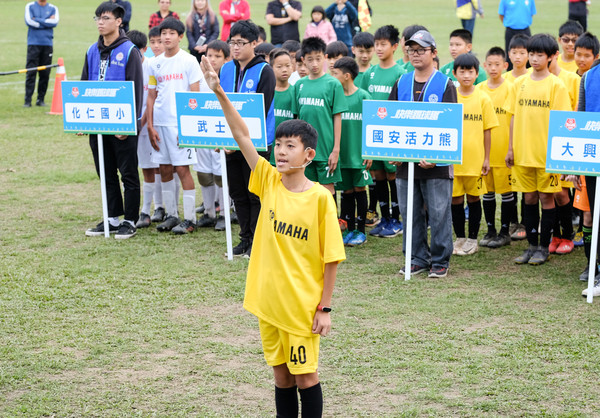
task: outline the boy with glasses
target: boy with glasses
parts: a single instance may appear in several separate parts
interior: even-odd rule
[[[579,22],[569,20],[559,27],[559,36],[557,40],[562,50],[562,54],[558,55],[557,63],[560,68],[570,72],[576,72],[578,68],[575,59],[575,45],[578,39],[584,32],[583,28]]]

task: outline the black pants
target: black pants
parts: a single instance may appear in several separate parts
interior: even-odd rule
[[[569,2],[569,9],[568,19],[571,20],[578,21],[582,26],[585,32],[587,29],[587,6],[585,2],[581,1],[579,2]]]
[[[44,101],[45,96],[47,91],[50,69],[48,69],[41,71],[34,71],[28,72],[26,76],[25,93],[25,102],[30,104],[35,88],[36,74],[39,74],[38,91],[38,101]],[[52,62],[53,46],[28,45],[27,52],[27,57],[26,68],[37,67],[37,66],[50,65]]]
[[[240,227],[240,237],[242,240],[252,242],[261,206],[259,198],[248,190],[248,188],[251,171],[240,150],[226,156],[227,166],[227,171],[229,190],[229,194],[234,203]],[[260,152],[258,153],[269,161],[270,151],[270,147],[268,152]]]
[[[507,61],[509,64],[507,71],[511,71],[513,67],[512,63],[508,57],[509,47],[510,42],[515,35],[520,34],[524,34],[531,37],[531,32],[529,27],[524,29],[514,29],[507,27],[505,29],[505,49],[507,57]]]
[[[117,217],[124,215],[125,219],[135,222],[138,220],[140,205],[140,183],[138,169],[137,146],[138,136],[128,136],[123,140],[118,139],[113,135],[103,135],[104,158],[108,212],[108,217]],[[98,153],[98,135],[90,135],[89,142],[93,155],[97,174],[100,175]],[[124,186],[124,199],[120,189],[119,172]]]

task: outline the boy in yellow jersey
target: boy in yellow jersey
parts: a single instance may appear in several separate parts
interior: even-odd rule
[[[569,20],[560,26],[557,40],[562,50],[562,54],[558,55],[558,66],[563,69],[570,72],[576,72],[578,68],[575,59],[575,45],[578,39],[584,32],[584,30],[580,23],[576,21]]]
[[[488,232],[480,242],[481,246],[496,248],[510,244],[511,240],[509,230],[511,219],[516,219],[516,201],[512,192],[511,179],[511,169],[506,166],[504,159],[508,150],[509,131],[511,115],[503,107],[513,84],[502,77],[502,73],[508,66],[505,53],[500,47],[493,47],[488,51],[484,65],[488,78],[486,82],[479,84],[478,88],[487,94],[491,99],[500,125],[491,130],[490,167],[490,172],[483,178],[488,192],[483,197],[483,209],[488,228]],[[501,194],[501,224],[500,233],[497,234],[495,224],[496,200],[496,193]]]
[[[346,259],[338,223],[336,205],[330,192],[320,185],[309,180],[303,171],[315,156],[318,135],[316,130],[304,120],[283,121],[276,130],[274,150],[278,167],[273,167],[257,153],[250,139],[248,128],[220,85],[220,79],[204,56],[201,66],[209,86],[216,94],[234,138],[252,171],[248,189],[260,197],[261,209],[256,228],[247,276],[244,307],[258,317],[265,358],[268,364],[273,367],[277,416],[298,416],[298,391],[301,397],[302,416],[321,417],[323,407],[323,399],[318,373],[319,337],[327,335],[331,329],[330,307],[338,263]]]
[[[512,83],[519,77],[528,73],[527,65],[528,63],[528,58],[527,45],[529,38],[529,36],[522,34],[514,36],[510,42],[508,54],[509,58],[513,65],[513,70],[504,73],[503,77],[507,80]]]
[[[545,172],[547,146],[549,115],[551,110],[570,110],[570,99],[564,83],[551,73],[548,68],[553,57],[558,51],[558,44],[554,38],[546,34],[535,34],[528,43],[528,56],[532,69],[532,73],[517,79],[509,95],[505,107],[512,115],[508,152],[505,159],[508,167],[513,167],[512,175],[514,179],[513,190],[523,192],[525,201],[524,218],[529,246],[522,255],[515,259],[516,264],[542,265],[548,258],[552,229],[556,213],[554,198],[554,193],[561,191],[560,175]],[[538,204],[541,200],[542,207],[541,226],[539,233],[540,218]]]
[[[489,163],[491,139],[491,129],[499,125],[491,99],[481,90],[476,88],[474,84],[478,76],[479,62],[475,56],[469,53],[460,55],[455,59],[453,74],[459,84],[457,91],[458,103],[463,103],[463,149],[469,154],[469,158],[464,158],[462,164],[454,166],[454,175],[451,212],[454,229],[457,238],[454,244],[454,254],[461,255],[469,255],[478,251],[477,237],[479,230],[482,212],[480,200],[480,196],[486,193],[486,188],[482,177],[489,173]],[[467,194],[467,203],[469,210],[469,231],[468,238],[465,237],[465,223],[464,198]]]

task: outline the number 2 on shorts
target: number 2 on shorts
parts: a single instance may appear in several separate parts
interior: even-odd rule
[[[290,354],[290,362],[296,364],[300,363],[301,364],[307,363],[306,362],[306,356],[305,347],[301,345],[297,347],[297,353],[294,351],[296,347],[292,346],[291,345]]]

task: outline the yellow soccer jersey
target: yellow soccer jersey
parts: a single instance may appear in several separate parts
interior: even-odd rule
[[[504,79],[512,83],[513,85],[516,80],[517,79],[523,76],[523,75],[515,78],[514,74],[513,76],[513,71],[509,71],[502,74],[502,75]],[[524,75],[532,73],[532,68],[528,68],[527,71],[527,73],[525,74]]]
[[[559,54],[557,61],[558,66],[562,69],[573,73],[577,72],[578,68],[578,67],[575,60],[568,62],[563,61],[562,56],[562,54]]]
[[[457,102],[463,104],[463,163],[459,165],[454,165],[454,172],[455,176],[480,176],[485,156],[484,141],[484,130],[490,129],[498,126],[498,122],[491,99],[486,93],[476,87],[474,91],[470,96],[464,96],[457,92]]]
[[[557,77],[562,80],[566,87],[570,98],[571,109],[569,110],[577,111],[578,102],[579,96],[579,89],[580,85],[581,77],[574,72],[572,72],[562,69]]]
[[[506,79],[499,87],[492,89],[489,87],[487,82],[481,83],[477,87],[486,93],[492,101],[499,125],[491,130],[490,167],[506,167],[505,158],[508,150],[509,140],[509,134],[511,114],[507,112],[504,106],[507,97],[513,84]]]
[[[518,78],[513,87],[505,104],[506,110],[513,114],[513,142],[514,164],[522,166],[541,168],[545,168],[546,161],[549,115],[551,110],[559,110],[570,111],[571,107],[569,95],[563,81],[562,83],[556,75],[551,74],[542,80],[533,80],[530,75]]]
[[[260,158],[250,178],[249,190],[260,197],[261,208],[254,236],[251,258],[248,269],[244,303],[244,308],[261,319],[291,334],[310,337],[315,311],[322,296],[325,264],[345,260],[345,252],[337,217],[337,209],[330,192],[318,183],[305,192],[297,193],[288,191],[281,181],[281,174],[264,159]]]

